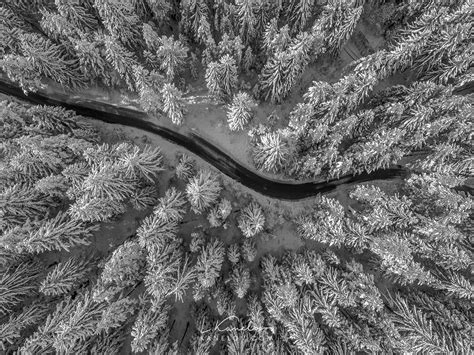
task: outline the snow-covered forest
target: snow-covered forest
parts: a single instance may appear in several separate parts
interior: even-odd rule
[[[0,86],[13,83],[27,94],[40,93],[108,104],[119,112],[132,109],[146,114],[146,120],[189,138],[198,137],[263,179],[294,184],[335,181],[396,166],[405,173],[391,179],[352,184],[341,182],[329,192],[298,200],[276,199],[241,183],[183,147],[134,127],[99,122],[92,114],[87,117],[60,106],[34,105],[16,97],[0,94],[0,353],[11,354],[330,354],[379,353],[468,354],[473,353],[473,160],[474,3],[470,0],[3,0],[0,4]]]

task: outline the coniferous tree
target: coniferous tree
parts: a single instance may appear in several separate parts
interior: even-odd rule
[[[94,0],[94,5],[99,13],[105,27],[113,37],[119,39],[126,46],[130,48],[137,48],[140,46],[141,38],[139,22],[140,21],[134,10],[130,1],[119,2],[111,0]],[[120,46],[117,42],[116,46]]]
[[[326,5],[323,15],[322,28],[327,36],[325,39],[327,45],[331,51],[336,51],[340,49],[344,43],[344,42],[348,40],[352,34],[362,13],[363,7],[363,1],[361,7],[357,1],[349,1],[347,2],[339,0],[335,0]]]
[[[257,255],[257,251],[255,243],[252,239],[245,239],[242,246],[241,251],[242,249],[242,255],[245,260],[249,262],[253,262],[255,259]]]
[[[184,101],[182,97],[182,93],[171,83],[166,83],[163,87],[161,92],[163,97],[163,102],[164,104],[163,109],[174,124],[179,125],[183,124],[183,120],[185,112],[185,106]]]
[[[179,158],[178,162],[175,168],[176,175],[178,178],[186,181],[192,177],[195,173],[194,162],[189,156],[185,154],[181,154]]]
[[[257,166],[262,169],[275,172],[280,170],[286,166],[290,152],[288,144],[280,132],[273,132],[262,135],[253,150],[253,158]]]
[[[235,59],[227,54],[222,57],[219,62],[210,62],[206,70],[206,84],[210,92],[215,96],[220,99],[226,100],[230,98],[235,90],[237,85],[237,68]]]
[[[140,226],[137,231],[138,239],[140,246],[147,249],[152,248],[156,245],[161,245],[164,243],[169,243],[174,242],[176,238],[177,228],[177,222],[172,220],[167,221],[161,218],[156,215],[152,215],[145,218]]]
[[[86,32],[96,30],[98,26],[98,20],[94,15],[92,10],[90,4],[85,2],[84,4],[72,3],[65,0],[54,0],[59,14],[75,27],[82,31]]]
[[[9,226],[14,226],[23,223],[28,219],[32,219],[38,217],[47,213],[50,202],[46,196],[31,188],[26,187],[16,184],[5,188],[0,195],[0,211],[3,221],[0,225],[1,230]]]
[[[194,38],[199,42],[204,43],[210,38],[212,38],[211,32],[211,28],[209,16],[209,8],[206,1],[200,0],[190,0],[182,3],[180,7],[181,9],[181,23],[184,29],[189,32],[193,34]]]
[[[0,289],[0,311],[2,315],[8,314],[29,295],[34,294],[37,287],[37,284],[39,273],[35,264],[26,262],[15,266],[11,266],[7,269],[2,270],[0,281],[2,286]]]
[[[231,104],[227,113],[227,119],[229,127],[232,131],[245,129],[244,128],[252,118],[253,114],[252,110],[256,105],[252,98],[247,93],[243,92],[239,92],[234,96]]]
[[[250,273],[249,269],[242,264],[238,264],[233,270],[231,277],[231,286],[234,292],[238,298],[244,298],[250,286]]]
[[[220,64],[217,62],[212,62],[207,65],[207,67],[205,76],[206,80],[206,84],[208,89],[211,94],[217,97],[221,95],[220,80],[221,75],[220,72]]]
[[[69,207],[68,214],[75,220],[85,222],[104,222],[109,221],[113,218],[125,212],[125,202],[120,201],[109,198],[92,197],[86,194],[79,197],[73,192],[73,198],[77,198],[76,202]]]
[[[196,213],[201,213],[215,203],[219,195],[221,188],[217,176],[213,175],[211,171],[200,170],[197,175],[190,179],[186,187],[186,194],[191,205],[191,209]]]
[[[4,54],[9,53],[13,54],[19,52],[20,48],[19,38],[21,33],[28,30],[26,23],[19,17],[9,8],[5,6],[0,6],[0,12],[2,20],[0,27],[0,37],[2,40],[0,46],[0,53]]]
[[[264,99],[266,100],[270,99],[274,103],[279,103],[284,98],[287,91],[287,85],[286,81],[290,71],[289,64],[290,58],[288,53],[284,52],[277,52],[266,64],[261,73],[260,85],[262,90],[264,91]]]
[[[163,157],[159,148],[152,148],[151,146],[147,146],[141,150],[138,146],[128,146],[126,150],[121,154],[119,160],[121,167],[125,169],[125,177],[132,179],[142,179],[151,183],[153,183],[159,173],[164,170],[163,167]]]
[[[134,81],[133,68],[138,64],[132,52],[129,51],[119,43],[111,36],[104,36],[104,42],[106,51],[106,58],[107,60],[119,74],[121,78],[125,81],[128,87],[131,91],[135,91],[136,87]]]
[[[18,254],[27,253],[41,253],[47,251],[60,251],[62,250],[69,251],[72,247],[80,245],[87,245],[91,242],[89,239],[98,228],[98,225],[87,225],[81,221],[72,219],[64,212],[60,212],[53,218],[37,221],[27,220],[22,227],[18,226],[8,230],[3,234],[2,247]]]
[[[153,70],[150,71],[139,65],[133,65],[133,71],[135,83],[134,84],[139,96],[140,105],[145,111],[153,114],[162,113],[161,106],[162,99],[161,88],[165,80],[162,76]]]
[[[186,212],[185,206],[186,202],[184,195],[173,187],[171,187],[165,192],[165,196],[160,198],[157,205],[154,209],[154,214],[159,218],[165,221],[181,221],[183,217]]]
[[[39,291],[48,296],[56,296],[71,292],[79,284],[83,281],[90,270],[90,267],[87,260],[82,259],[69,258],[66,262],[62,262],[55,266],[53,270],[49,272],[41,283]]]
[[[312,16],[313,9],[315,5],[315,0],[300,0],[294,4],[293,4],[290,18],[296,29],[303,30],[306,25],[308,21]]]
[[[64,49],[59,45],[55,44],[48,39],[33,33],[22,33],[19,38],[22,55],[14,55],[6,56],[0,63],[12,81],[19,81],[23,88],[26,92],[30,87],[34,89],[38,88],[39,82],[39,77],[42,76],[53,80],[65,87],[77,88],[83,86],[84,82],[84,78],[79,70],[79,64],[78,60],[67,55]]]
[[[215,240],[202,247],[196,263],[195,268],[197,275],[197,280],[199,280],[199,287],[202,287],[204,289],[208,289],[212,287],[216,282],[221,270],[222,264],[224,260],[225,250],[223,244],[217,240]]]
[[[157,203],[157,191],[154,186],[148,186],[143,188],[139,187],[132,193],[129,201],[132,207],[140,211],[145,210],[153,206]]]
[[[183,70],[184,64],[185,66],[187,56],[188,48],[183,45],[180,41],[177,41],[170,37],[163,36],[158,39],[158,47],[156,51],[156,56],[160,64],[160,69],[165,72],[166,77],[171,81],[175,78],[176,74]]]
[[[207,218],[211,227],[218,227],[222,224],[219,217],[218,211],[216,207],[212,208],[209,213]]]
[[[255,15],[257,4],[252,0],[237,0],[236,3],[237,8],[237,12],[240,22],[240,30],[244,39],[246,43],[250,42],[255,36],[256,32],[256,23],[257,25],[256,13]]]
[[[240,258],[240,253],[239,248],[237,244],[232,244],[228,247],[227,251],[227,255],[226,253],[228,260],[232,263],[230,264],[235,265],[239,262]]]
[[[151,309],[145,303],[140,310],[137,319],[136,319],[131,332],[133,338],[132,343],[132,352],[138,352],[146,350],[151,344],[152,340],[157,336],[159,332],[165,329],[168,318],[169,306],[163,304],[155,306]]]
[[[238,221],[238,225],[245,237],[249,238],[253,237],[262,231],[264,227],[265,221],[265,217],[262,208],[257,203],[253,202],[246,206],[242,211]]]
[[[4,351],[13,350],[16,346],[24,337],[24,335],[29,328],[38,325],[47,315],[50,310],[48,306],[40,303],[32,303],[31,305],[23,308],[21,312],[10,316],[7,322],[4,322],[0,327],[0,347]]]
[[[116,294],[127,287],[131,286],[140,280],[143,276],[142,272],[145,264],[145,256],[143,250],[136,241],[127,241],[118,247],[112,254],[110,258],[105,264],[100,278],[100,282],[94,294],[94,299],[100,302],[102,299],[108,300]]]
[[[96,332],[104,331],[108,333],[112,330],[119,328],[125,324],[129,318],[136,312],[137,308],[137,301],[128,297],[124,297],[112,302],[108,304],[106,308],[103,310],[101,318],[97,326],[99,330]]]

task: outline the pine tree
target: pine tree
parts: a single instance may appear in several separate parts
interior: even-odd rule
[[[123,201],[128,199],[133,192],[133,178],[128,178],[122,175],[122,166],[115,164],[102,162],[96,166],[93,166],[89,175],[83,181],[82,186],[84,193],[92,197],[108,199],[118,201]],[[161,155],[158,149],[150,149],[144,152],[149,156],[134,158],[136,157],[124,156],[123,163],[128,165],[128,170],[134,173],[139,172],[149,178],[149,170],[154,169],[154,173],[161,171],[161,167],[152,166],[153,162],[161,163]],[[139,159],[143,157],[145,159]]]
[[[186,181],[192,177],[195,173],[194,162],[189,156],[185,154],[181,154],[179,158],[178,162],[175,168],[175,173],[178,178]]]
[[[280,103],[285,96],[288,90],[287,83],[286,81],[290,71],[289,63],[290,59],[289,55],[285,52],[278,52],[268,60],[261,73],[261,77],[259,81],[260,88],[263,92],[263,96],[265,100],[270,99],[272,103]]]
[[[257,251],[255,243],[252,239],[245,239],[242,246],[242,255],[245,260],[249,262],[253,262],[255,259],[257,255]]]
[[[249,43],[255,36],[256,33],[255,29],[257,23],[256,14],[255,16],[256,4],[254,0],[236,0],[237,14],[240,21],[240,32],[242,35],[245,43]]]
[[[137,230],[137,234],[139,243],[142,248],[150,249],[156,246],[161,246],[165,244],[169,244],[175,242],[176,238],[177,228],[177,222],[172,220],[168,221],[164,220],[156,215],[152,215],[145,218],[140,226]]]
[[[69,191],[74,194],[73,198],[77,198],[76,202],[69,207],[68,213],[73,220],[85,222],[104,222],[109,221],[113,218],[125,212],[125,208],[126,206],[124,202],[108,198],[92,197],[88,194],[77,197],[75,192]]]
[[[9,313],[17,306],[28,296],[34,294],[37,287],[38,278],[39,274],[38,265],[26,262],[15,266],[11,266],[7,269],[2,271],[0,279],[0,312],[3,316]]]
[[[305,29],[304,28],[308,22],[308,20],[312,17],[312,13],[315,5],[315,0],[300,0],[292,6],[291,14],[290,18],[292,21],[294,28],[301,30]]]
[[[194,36],[195,39],[201,43],[206,43],[210,37],[212,39],[211,31],[211,27],[209,21],[209,8],[206,1],[200,0],[190,0],[182,3],[181,6],[181,24],[187,32],[191,32]]]
[[[169,81],[172,81],[179,72],[183,70],[183,68],[186,63],[188,48],[179,41],[174,40],[172,37],[161,36],[158,40],[158,47],[156,53],[157,58],[160,62],[160,67],[165,73]]]
[[[426,316],[415,307],[410,307],[404,299],[398,295],[392,300],[394,308],[393,311],[394,312],[393,317],[394,321],[397,325],[397,330],[403,334],[403,338],[409,348],[416,351],[439,352],[450,352],[451,350],[447,346],[445,337],[443,333],[438,333],[435,327],[434,329],[432,322],[427,319]]]
[[[277,131],[277,132],[268,133],[261,136],[259,141],[254,148],[253,154],[253,158],[257,166],[262,169],[275,172],[280,170],[286,166],[289,158],[290,152],[288,144],[283,137],[281,133]]]
[[[140,352],[145,350],[150,346],[152,341],[160,332],[165,330],[168,318],[169,306],[161,304],[150,309],[145,303],[140,310],[131,331],[132,339],[131,345],[133,352]]]
[[[252,110],[256,105],[252,98],[247,93],[243,92],[239,92],[234,96],[231,104],[227,113],[227,119],[229,126],[232,131],[241,130],[245,127],[252,118],[253,114]]]
[[[9,53],[18,53],[20,44],[19,42],[20,34],[26,30],[27,30],[27,27],[23,20],[19,17],[9,8],[5,6],[0,6],[0,18],[2,18],[2,22],[0,26],[0,36],[1,40],[0,45],[0,53],[4,54]]]
[[[136,210],[142,211],[154,206],[157,202],[158,193],[154,186],[147,186],[143,188],[139,187],[132,193],[129,201],[133,208],[138,209]]]
[[[441,277],[442,281],[440,288],[447,291],[449,295],[453,295],[470,300],[474,298],[474,287],[469,280],[468,280],[461,275],[453,272],[449,272],[448,274]]]
[[[258,353],[259,349],[258,345],[258,341],[254,335],[248,332],[240,331],[233,327],[227,334],[227,344],[226,349],[228,354],[232,354],[233,355],[246,353],[247,351],[250,353]]]
[[[103,300],[103,296],[107,301],[109,297],[114,295],[127,287],[132,286],[140,280],[144,276],[143,271],[145,264],[145,254],[137,241],[127,241],[115,249],[109,259],[105,264],[100,277],[99,287],[94,291],[94,299],[99,302]]]
[[[98,29],[98,21],[93,14],[88,4],[78,4],[69,2],[66,0],[56,0],[55,3],[57,7],[58,13],[76,28],[84,32],[92,31]]]
[[[249,238],[253,237],[259,233],[264,230],[265,218],[261,206],[254,202],[251,202],[248,206],[243,209],[240,216],[238,220],[238,225],[245,237]]]
[[[101,80],[106,86],[115,86],[118,80],[113,75],[113,68],[111,63],[107,62],[105,56],[102,52],[103,44],[101,41],[90,41],[85,38],[81,38],[74,41],[74,49],[79,61],[79,66],[81,71],[86,78],[90,80]]]
[[[226,100],[230,98],[235,90],[237,85],[237,68],[235,59],[227,54],[222,57],[219,62],[210,62],[206,70],[206,84],[211,94],[220,99]]]
[[[26,187],[16,184],[5,188],[0,195],[0,215],[4,221],[0,224],[0,228],[6,228],[2,225],[11,226],[18,225],[29,219],[35,218],[46,214],[49,209],[50,201],[46,196],[31,188]]]
[[[195,269],[189,265],[187,258],[183,258],[178,241],[171,241],[167,243],[155,244],[152,248],[148,248],[149,252],[147,258],[147,274],[145,278],[145,282],[147,293],[151,295],[153,303],[160,303],[169,297],[174,295],[176,301],[182,302],[185,294],[189,286],[195,279]]]
[[[186,212],[186,207],[185,209],[186,201],[184,195],[174,187],[171,187],[165,192],[165,196],[160,198],[157,205],[154,209],[154,214],[159,218],[165,221],[174,221],[178,222],[182,220],[183,217]]]
[[[239,248],[237,244],[232,244],[228,247],[227,252],[227,257],[229,261],[230,261],[232,265],[236,265],[240,260],[240,253]]]
[[[71,350],[77,345],[77,342],[95,334],[97,330],[97,326],[105,307],[104,303],[95,303],[89,293],[87,293],[82,297],[75,299],[72,303],[73,306],[70,312],[64,312],[66,313],[65,317],[58,322],[54,328],[53,343],[53,347],[59,352]],[[57,308],[57,312],[62,310]]]
[[[211,227],[215,227],[216,228],[222,225],[222,223],[220,219],[217,207],[215,207],[211,209],[207,217],[208,220]]]
[[[109,303],[102,313],[101,318],[97,326],[97,332],[104,331],[108,333],[112,330],[119,328],[125,324],[133,316],[137,309],[137,300],[126,297],[117,300],[113,302]]]
[[[228,218],[232,211],[232,205],[230,201],[225,198],[222,198],[219,203],[217,207],[219,217],[223,223],[224,222],[225,222],[227,218]]]
[[[49,307],[40,303],[36,302],[22,309],[21,312],[10,316],[7,322],[3,323],[0,327],[0,347],[2,350],[7,352],[14,349],[8,347],[14,346],[19,342],[25,338],[26,331],[31,327],[38,325],[47,315],[49,311]]]
[[[101,332],[95,339],[89,351],[93,354],[116,354],[121,352],[123,347],[126,336],[126,328],[122,327],[111,331],[107,332]]]
[[[224,260],[225,250],[223,244],[217,240],[215,240],[202,247],[196,263],[195,268],[197,275],[197,280],[199,280],[201,288],[207,289],[211,288],[216,282],[221,270],[222,264]]]
[[[134,78],[133,67],[138,64],[135,59],[133,53],[129,51],[119,43],[111,36],[105,36],[104,39],[106,58],[107,60],[119,74],[121,78],[125,81],[130,91],[135,91],[136,87],[134,83]]]
[[[182,125],[185,112],[185,105],[184,100],[182,97],[182,93],[171,83],[166,83],[163,87],[161,93],[163,97],[163,101],[164,105],[163,108],[166,113],[173,123],[177,125]]]
[[[63,17],[60,14],[47,11],[43,9],[41,12],[42,17],[40,23],[41,28],[47,33],[49,37],[55,40],[58,40],[70,37],[70,38],[75,37],[77,32],[70,22],[69,22]]]
[[[119,161],[122,167],[125,168],[127,178],[132,179],[142,179],[148,182],[153,183],[159,173],[163,171],[163,157],[159,148],[154,148],[150,146],[145,146],[142,150],[137,146],[131,146],[127,151],[120,155]]]
[[[230,98],[236,88],[237,84],[237,68],[235,59],[228,55],[224,55],[220,60],[220,78],[221,82],[220,82],[223,94],[226,98]]]
[[[147,3],[150,7],[152,11],[155,18],[161,21],[162,20],[166,20],[169,15],[173,10],[173,4],[168,0],[147,0]]]
[[[323,14],[322,29],[326,36],[325,41],[327,46],[330,50],[335,52],[341,48],[345,41],[349,39],[353,32],[362,13],[363,6],[357,6],[358,2],[356,1],[351,1],[347,2],[339,0],[331,1],[327,5]]]
[[[276,53],[283,52],[287,49],[291,39],[289,32],[289,27],[290,26],[286,25],[279,29],[278,26],[278,18],[273,18],[266,24],[265,31],[263,37],[263,47],[267,54],[271,55]]]
[[[195,232],[191,233],[191,238],[190,242],[189,249],[191,252],[191,253],[195,253],[199,252],[201,246],[204,245],[205,242],[202,234],[198,232]]]
[[[130,48],[139,48],[141,40],[140,27],[139,25],[140,21],[138,17],[134,12],[134,10],[130,1],[119,2],[111,0],[94,0],[94,5],[99,13],[105,27],[112,37],[119,39],[126,46]],[[117,47],[121,44],[116,43]]]
[[[250,272],[248,268],[242,264],[238,264],[236,268],[234,268],[231,277],[231,286],[234,292],[238,298],[244,298],[250,286]]]
[[[42,86],[41,81],[41,76],[37,69],[35,68],[34,63],[24,56],[7,54],[0,59],[0,66],[6,74],[10,80],[14,82],[18,82],[24,93],[37,91]]]
[[[197,175],[190,179],[186,187],[186,194],[191,205],[191,209],[196,213],[201,213],[215,203],[219,195],[221,188],[217,176],[210,171],[206,170],[200,170]]]
[[[205,74],[206,84],[208,89],[211,94],[217,97],[221,96],[221,90],[220,83],[221,77],[220,70],[221,72],[220,65],[218,62],[210,62],[207,66],[206,72]]]
[[[45,279],[41,283],[39,290],[47,296],[59,296],[70,292],[75,288],[83,281],[90,270],[90,266],[88,260],[73,258],[69,258],[68,260],[57,265],[47,274]]]
[[[83,86],[84,80],[79,70],[79,64],[77,58],[69,58],[64,50],[61,46],[55,44],[48,39],[43,38],[36,34],[25,34],[20,35],[21,48],[24,55],[33,65],[35,69],[42,75],[55,81],[66,87],[75,88]]]
[[[225,55],[229,55],[235,59],[237,67],[241,68],[243,56],[243,50],[245,47],[243,44],[240,36],[236,36],[231,39],[228,34],[224,33],[221,41],[217,45],[219,53],[219,57],[223,57]]]
[[[242,67],[244,71],[248,73],[250,70],[254,65],[256,60],[252,50],[250,46],[248,46],[244,53],[242,61]]]
[[[6,231],[2,239],[1,246],[14,252],[19,254],[26,253],[40,253],[53,250],[58,251],[64,250],[69,251],[72,247],[80,245],[87,245],[90,243],[89,239],[98,228],[98,225],[86,225],[80,221],[71,219],[65,212],[60,212],[53,218],[36,221],[32,221],[28,220],[23,226],[14,228]],[[9,240],[9,235],[16,237]]]
[[[154,114],[162,114],[161,106],[162,100],[161,88],[165,81],[164,77],[153,70],[149,71],[140,65],[133,65],[133,73],[135,82],[134,84],[139,96],[140,105],[144,111]]]

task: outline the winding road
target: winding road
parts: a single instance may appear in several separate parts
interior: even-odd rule
[[[231,178],[253,190],[269,197],[288,200],[296,200],[334,191],[338,186],[365,182],[373,180],[393,179],[407,175],[407,171],[400,167],[378,170],[371,173],[364,173],[354,176],[347,176],[324,182],[292,183],[273,180],[257,174],[239,163],[216,146],[195,134],[185,135],[155,124],[149,121],[146,113],[140,111],[122,107],[118,107],[100,102],[80,99],[71,99],[68,95],[55,93],[56,94],[31,93],[27,95],[18,87],[8,82],[0,81],[0,93],[17,97],[34,104],[43,104],[63,107],[74,111],[78,114],[108,123],[133,127],[151,133],[156,134],[186,149],[200,157]]]

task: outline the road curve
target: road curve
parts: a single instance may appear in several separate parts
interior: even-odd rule
[[[296,200],[334,191],[338,186],[366,182],[373,180],[388,179],[393,179],[407,175],[407,171],[400,167],[378,170],[371,173],[364,173],[354,176],[346,176],[324,182],[292,183],[272,180],[255,173],[239,163],[227,154],[214,145],[195,134],[185,135],[155,124],[147,120],[147,113],[127,108],[118,107],[100,102],[82,99],[71,99],[68,95],[55,93],[56,94],[30,93],[26,94],[18,87],[8,82],[0,81],[0,93],[13,96],[35,104],[60,106],[73,111],[80,115],[112,124],[119,124],[136,128],[159,136],[185,148],[205,160],[226,175],[253,190],[269,197],[288,200]]]

